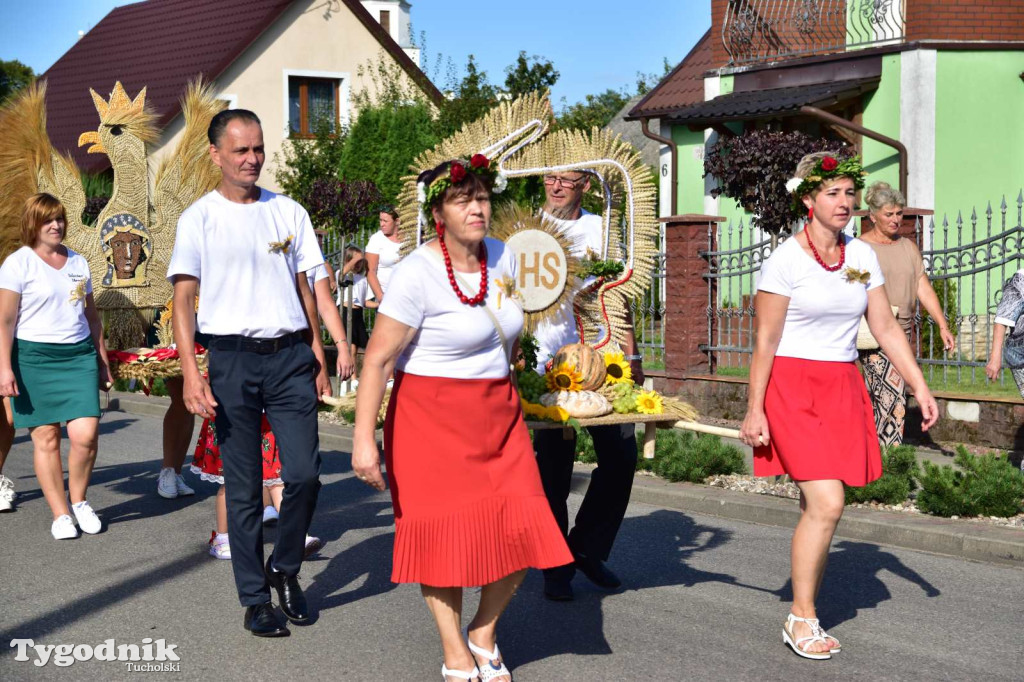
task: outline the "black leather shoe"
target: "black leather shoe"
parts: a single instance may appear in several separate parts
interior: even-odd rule
[[[575,573],[575,567],[571,564],[543,571],[544,579],[544,596],[549,600],[562,602],[574,600],[574,593],[571,585],[571,581]]]
[[[595,585],[604,589],[613,590],[621,587],[621,580],[611,571],[607,568],[601,560],[583,555],[574,553],[575,561],[575,566]]]
[[[283,573],[274,569],[271,564],[272,557],[267,560],[265,571],[269,583],[277,592],[281,609],[290,622],[297,624],[306,624],[309,619],[308,609],[306,600],[298,581],[297,576],[289,577]]]
[[[244,628],[255,636],[262,637],[282,637],[289,636],[290,632],[285,623],[279,619],[271,603],[268,603],[247,607],[244,618]]]

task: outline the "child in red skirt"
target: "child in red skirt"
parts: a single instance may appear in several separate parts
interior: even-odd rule
[[[209,553],[217,559],[231,559],[230,548],[228,543],[226,499],[221,459],[214,423],[207,418],[202,425],[191,467],[192,473],[199,475],[202,480],[219,484],[216,503],[216,528],[209,541]],[[261,450],[263,462],[264,500],[276,513],[280,510],[283,488],[278,448],[268,420],[264,414],[261,426]],[[305,558],[314,555],[324,544],[319,538],[307,535],[305,542]],[[276,514],[265,514],[264,521],[277,518]]]

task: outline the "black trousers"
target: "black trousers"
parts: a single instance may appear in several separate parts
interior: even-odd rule
[[[560,429],[534,431],[534,444],[543,487],[553,513],[573,552],[602,560],[607,560],[628,505],[637,461],[635,430],[634,424],[588,427],[593,440],[599,466],[591,474],[591,481],[575,519],[574,527],[569,531],[567,500],[570,489],[575,454],[576,438],[565,439]]]
[[[317,501],[321,466],[317,425],[317,402],[314,375],[316,363],[312,350],[303,342],[268,354],[218,348],[215,340],[210,351],[210,383],[217,404],[216,430],[222,461],[225,486],[232,568],[240,601],[243,607],[270,602],[270,591],[264,572],[263,561],[261,419],[265,412],[278,444],[284,489],[278,525],[278,538],[272,555],[274,567],[289,576],[297,575],[303,559],[305,539]]]

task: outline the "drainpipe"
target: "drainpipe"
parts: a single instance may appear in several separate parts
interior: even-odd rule
[[[899,141],[881,134],[812,106],[801,106],[801,112],[832,124],[855,132],[893,148],[899,153],[899,188],[904,197],[907,197],[908,159],[907,148]]]
[[[652,132],[649,127],[649,117],[640,118],[643,133],[645,137],[666,145],[669,147],[670,155],[670,180],[671,194],[670,203],[672,215],[678,215],[678,168],[677,157],[678,151],[674,142],[670,139]]]

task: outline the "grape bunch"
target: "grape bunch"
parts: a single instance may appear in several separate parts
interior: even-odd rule
[[[528,402],[534,403],[538,403],[541,395],[547,390],[544,378],[531,369],[527,369],[517,373],[517,378],[520,396]]]
[[[612,404],[613,410],[617,413],[624,414],[636,411],[635,389],[633,383],[616,383],[608,386],[602,391]]]

